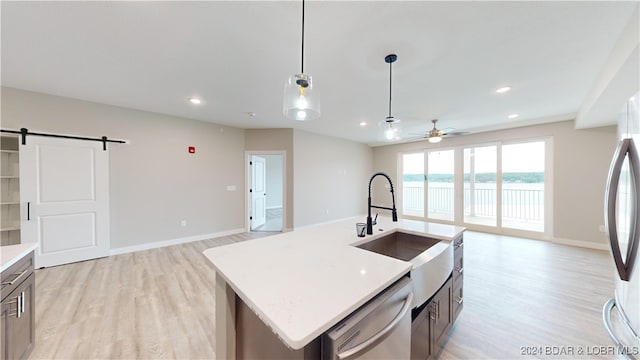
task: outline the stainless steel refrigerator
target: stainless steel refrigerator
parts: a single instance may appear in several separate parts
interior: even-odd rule
[[[614,352],[619,358],[640,359],[640,255],[637,250],[640,245],[640,158],[638,153],[640,145],[640,93],[636,93],[623,107],[619,115],[618,126],[619,142],[610,167],[605,197],[605,225],[610,245],[610,250],[616,267],[614,296],[603,306],[603,320],[607,331],[613,342]]]

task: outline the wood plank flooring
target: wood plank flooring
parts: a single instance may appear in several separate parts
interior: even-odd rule
[[[36,345],[29,359],[211,359],[215,357],[214,330],[214,270],[201,252],[208,248],[270,235],[270,233],[254,232],[133,253],[45,269],[36,271]],[[547,356],[521,356],[521,346],[606,346],[611,344],[602,326],[600,313],[603,304],[613,293],[614,268],[607,252],[575,248],[538,241],[467,232],[465,236],[464,307],[439,357],[443,359],[498,359],[543,358]]]
[[[138,252],[44,269],[36,271],[36,345],[29,359],[214,359],[214,290],[215,274],[211,264],[202,253],[207,248],[243,241],[273,234],[263,232],[239,234],[221,238]]]
[[[603,326],[601,313],[604,302],[613,296],[615,268],[608,252],[571,247],[552,243],[472,232],[466,232],[464,250],[464,308],[454,326],[439,358],[444,359],[518,359],[551,358],[607,359],[607,356],[589,356],[577,353],[580,347],[587,353],[587,347],[608,346],[612,344]],[[559,351],[572,349],[576,354],[557,355]],[[551,355],[547,355],[550,346]]]

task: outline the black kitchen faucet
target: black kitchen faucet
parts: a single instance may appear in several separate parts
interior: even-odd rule
[[[374,208],[390,210],[392,211],[392,218],[393,222],[397,222],[397,215],[393,185],[391,178],[387,174],[380,172],[373,175],[370,179],[368,189],[368,207],[367,226],[366,230],[369,235],[373,234],[373,223],[371,215],[371,208]],[[374,178],[379,175],[385,177],[388,181],[390,185],[390,190],[392,198],[392,208],[373,205],[371,203],[371,185]]]

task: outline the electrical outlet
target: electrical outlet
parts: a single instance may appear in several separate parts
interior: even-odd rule
[[[599,227],[599,231],[603,233],[606,232],[605,226],[604,225],[600,225]]]
[[[185,220],[181,220],[180,224],[182,228],[183,227],[186,227],[187,225],[187,221]]]

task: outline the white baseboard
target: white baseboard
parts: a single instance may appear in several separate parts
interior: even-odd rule
[[[246,231],[241,228],[214,233],[198,235],[187,237],[167,240],[136,245],[110,249],[110,256],[134,252],[169,246],[214,238],[219,237],[232,235],[244,232]]]
[[[554,238],[550,240],[554,243],[572,246],[593,249],[598,250],[609,251],[609,246],[605,243],[597,243],[586,241],[574,240],[570,239]]]

